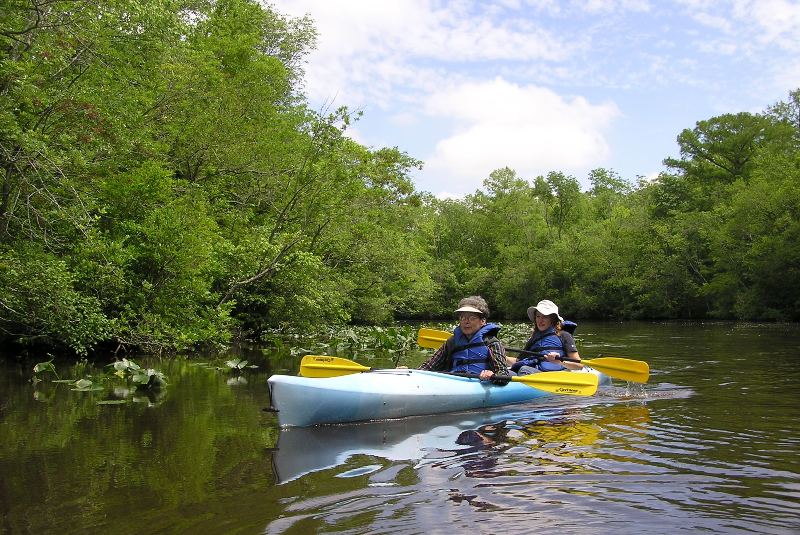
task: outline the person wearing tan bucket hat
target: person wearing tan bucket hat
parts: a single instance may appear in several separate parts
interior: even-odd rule
[[[530,338],[525,345],[523,350],[537,354],[531,357],[523,357],[512,363],[511,369],[521,375],[545,371],[554,371],[583,368],[581,364],[561,361],[562,357],[580,361],[580,357],[572,335],[563,329],[564,320],[559,313],[558,305],[549,300],[542,300],[527,309],[527,315],[534,324],[534,329]]]
[[[505,349],[497,337],[501,327],[493,323],[487,323],[490,311],[487,302],[480,296],[470,296],[460,300],[455,311],[459,324],[454,330],[452,336],[426,361],[418,369],[459,373],[478,374],[481,380],[491,380],[494,384],[504,385],[509,382],[510,376],[506,361]]]

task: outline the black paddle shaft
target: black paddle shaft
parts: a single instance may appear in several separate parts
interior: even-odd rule
[[[535,356],[538,357],[539,361],[544,360],[544,355],[540,352],[534,352],[521,349],[513,348],[506,348],[506,351],[509,351],[522,354]],[[567,362],[574,362],[578,363],[582,361],[580,361],[575,359],[571,359],[567,357],[559,357],[558,361],[559,360]]]

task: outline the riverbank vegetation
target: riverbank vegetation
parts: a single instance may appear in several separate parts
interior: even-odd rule
[[[25,0],[0,10],[0,337],[5,344],[41,344],[76,353],[127,348],[161,352],[227,344],[235,337],[256,337],[271,328],[445,317],[462,295],[480,293],[492,303],[495,317],[521,319],[528,304],[546,296],[557,301],[575,318],[718,318],[799,321],[800,305],[800,89],[761,113],[737,113],[702,119],[676,135],[681,157],[664,161],[670,171],[650,180],[599,168],[591,172],[584,192],[577,178],[555,170],[541,177],[522,177],[499,161],[482,189],[459,200],[440,200],[414,189],[409,173],[423,164],[398,148],[367,148],[347,137],[347,129],[359,116],[346,108],[312,110],[303,93],[304,59],[316,42],[312,20],[288,18],[251,0],[111,2]]]

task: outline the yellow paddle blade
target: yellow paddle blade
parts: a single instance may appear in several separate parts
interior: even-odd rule
[[[588,365],[612,377],[627,381],[642,383],[647,383],[649,376],[649,366],[647,362],[618,357],[602,357],[597,359],[585,360],[581,360],[582,364]]]
[[[521,376],[512,376],[511,380],[517,382],[522,382],[529,386],[551,393],[584,396],[593,396],[597,390],[599,381],[597,375],[590,373],[571,372],[563,371],[555,371],[553,372],[543,372]]]
[[[315,378],[327,378],[367,371],[372,369],[350,360],[338,357],[306,355],[301,361],[300,371],[299,375],[304,377]]]
[[[446,340],[453,335],[449,332],[425,328],[420,328],[418,335],[418,345],[425,348],[437,349],[446,342]]]

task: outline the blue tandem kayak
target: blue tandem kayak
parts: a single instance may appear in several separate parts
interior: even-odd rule
[[[280,426],[304,427],[321,424],[333,424],[388,419],[462,411],[508,405],[556,395],[520,382],[512,382],[504,386],[495,385],[488,381],[422,370],[386,369],[324,378],[315,378],[281,375],[273,375],[268,379],[272,408],[276,410]],[[598,376],[600,385],[612,384],[609,377],[590,368],[572,373],[593,373]]]

